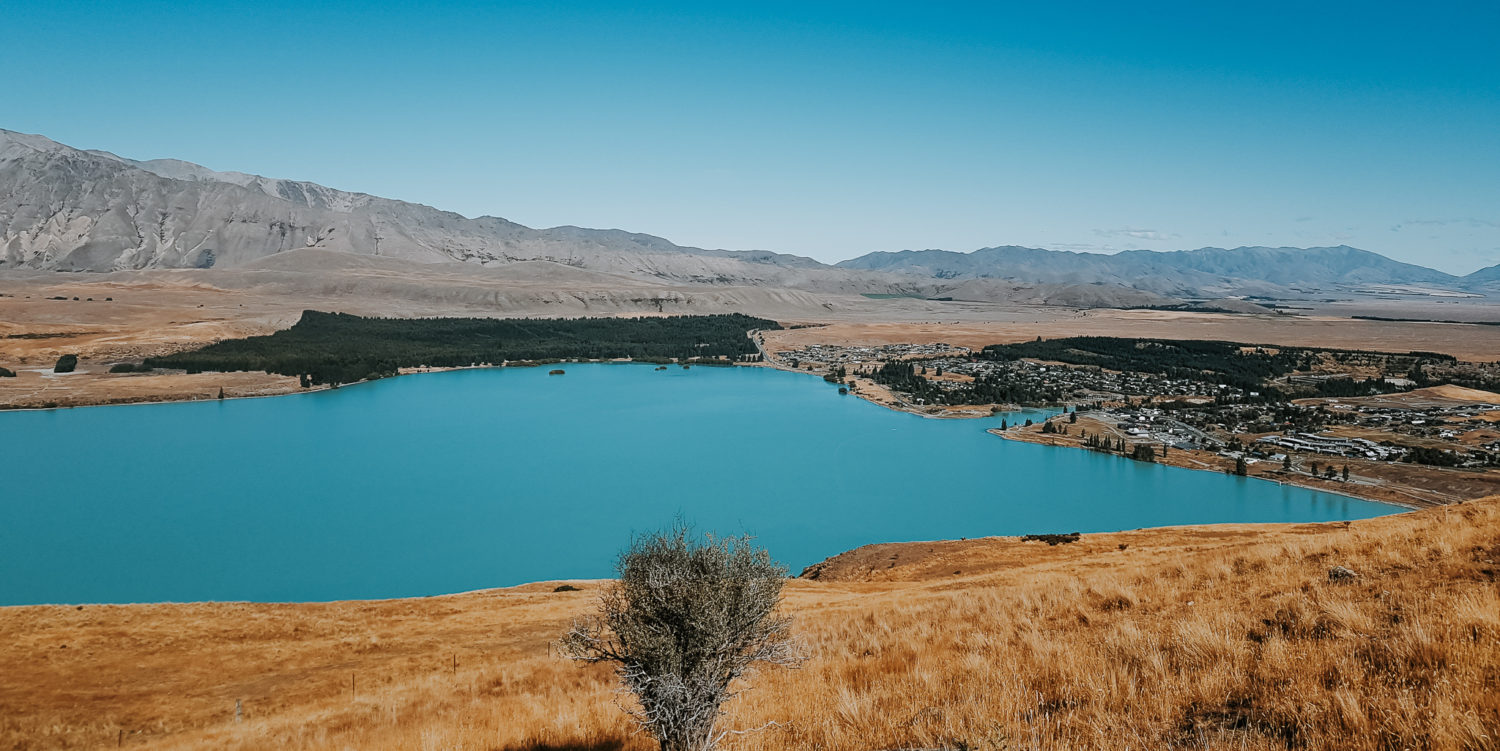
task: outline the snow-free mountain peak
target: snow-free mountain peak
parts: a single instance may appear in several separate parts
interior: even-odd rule
[[[472,218],[428,206],[335,189],[314,183],[215,170],[177,159],[134,160],[103,151],[78,150],[42,136],[0,130],[0,268],[70,271],[102,271],[157,268],[235,268],[294,249],[311,248],[428,263],[456,261],[490,266],[524,260],[545,260],[578,268],[686,283],[787,287],[831,292],[950,297],[958,299],[1015,299],[1019,285],[1069,292],[1048,295],[1126,304],[1155,304],[1185,298],[1296,294],[1384,285],[1475,286],[1500,281],[1500,272],[1487,269],[1465,279],[1346,246],[1304,249],[1259,247],[1217,248],[1164,252],[1136,250],[1107,254],[999,246],[964,253],[942,250],[876,252],[829,266],[809,258],[765,250],[737,251],[686,247],[647,233],[569,226],[535,229],[495,216]],[[1107,289],[1135,291],[1129,295],[1108,294]]]

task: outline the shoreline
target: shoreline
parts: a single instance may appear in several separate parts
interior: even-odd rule
[[[111,401],[100,398],[83,400],[77,403],[48,406],[14,406],[0,405],[0,415],[15,412],[34,412],[84,408],[179,404],[273,398],[323,392],[363,385],[405,376],[454,371],[545,367],[541,365],[479,365],[406,369],[391,376],[330,386],[297,387],[288,390],[266,393],[227,395],[221,398],[212,397],[192,398],[169,396],[165,398],[128,398],[118,401]],[[942,410],[938,413],[932,413],[894,397],[891,403],[880,401],[866,393],[850,390],[848,394],[880,407],[932,419],[981,419],[1006,413],[1043,412],[1050,408],[1015,406],[1000,413],[984,412],[964,412],[960,410]],[[761,362],[712,365],[693,363],[688,365],[708,368],[767,368],[789,373],[822,378],[820,372],[794,368],[767,358]],[[657,363],[618,359],[550,363],[546,365],[589,364],[661,365]],[[80,371],[75,375],[116,375]],[[159,376],[182,375],[176,372],[155,374]],[[875,383],[866,379],[857,379],[862,382]],[[682,363],[672,363],[678,368]]]
[[[1004,407],[1000,412],[977,413],[943,409],[938,413],[932,413],[904,401],[890,392],[892,403],[873,398],[867,390],[849,390],[848,395],[856,396],[877,406],[930,419],[980,419],[1003,416],[1007,414],[1054,413],[1063,407],[1022,407],[1018,405],[991,405]],[[1300,482],[1275,480],[1279,484],[1290,485],[1301,489],[1338,495],[1364,502],[1377,503],[1408,511],[1440,506],[1448,504],[1409,502],[1363,495],[1345,490],[1336,490]],[[1064,449],[1088,450],[1084,446],[1027,438],[1035,433],[1020,432],[1019,426],[1012,426],[1012,430],[1002,431],[998,428],[990,428],[985,431],[1005,440]],[[762,348],[764,360],[761,364],[788,372],[818,375],[818,371],[800,370],[778,362]],[[1166,462],[1153,462],[1165,466],[1188,470],[1222,472],[1213,468],[1188,466]],[[1273,481],[1260,475],[1246,475],[1252,479]],[[868,379],[854,378],[860,383],[875,384]]]
[[[583,364],[651,365],[656,363],[613,359],[609,360],[588,360],[530,365],[478,365],[408,369],[395,375],[340,384],[335,386],[314,386],[270,393],[227,395],[221,397],[150,399],[146,398],[123,401],[88,401],[76,404],[61,404],[53,406],[15,407],[0,405],[0,415],[15,412],[30,412],[107,407],[118,407],[236,401],[241,400],[264,399],[318,393],[355,387],[406,376],[469,370],[510,369],[523,369],[538,368],[556,365]],[[757,366],[761,363],[735,363],[729,366],[703,365],[699,363],[690,363],[704,368]],[[177,375],[172,373],[159,375]]]
[[[1391,506],[1407,511],[1441,507],[1450,504],[1405,502],[1391,499],[1373,497],[1344,490],[1327,488],[1290,479],[1284,480],[1268,477],[1262,474],[1246,474],[1245,478],[1291,486],[1311,491],[1338,495],[1361,501]],[[1131,457],[1092,449],[1088,447],[1034,439],[1030,436],[1040,435],[1013,429],[1005,431],[993,428],[985,431],[1004,440],[1050,447],[1090,451],[1136,462]],[[1203,466],[1187,466],[1177,463],[1156,461],[1150,463],[1162,466],[1192,471],[1200,471],[1233,475],[1220,469]],[[1178,449],[1178,453],[1186,450]]]
[[[993,412],[940,409],[935,413],[909,403],[871,379],[856,376],[852,379],[865,387],[858,390],[848,388],[847,395],[854,396],[877,406],[930,419],[982,419],[1008,413],[1023,413],[1029,411],[1043,412],[1057,408],[1037,407],[1022,407],[1018,405],[993,405],[1006,407],[1000,412]],[[757,363],[746,363],[745,365],[767,367],[785,372],[816,376],[822,381],[825,371],[794,368],[781,361],[767,349],[759,337],[760,330],[753,330],[749,333],[763,360]],[[874,397],[868,389],[877,389],[887,394],[891,401],[883,401]],[[830,385],[847,388],[843,383],[830,383]],[[983,405],[972,405],[977,410],[982,409]]]
[[[1264,675],[1255,706],[1354,705],[1375,723],[1409,703],[1403,676],[1427,679],[1430,663],[1396,664],[1370,661],[1371,644],[1420,645],[1450,662],[1435,702],[1469,702],[1413,731],[1413,739],[1484,710],[1484,669],[1496,661],[1492,643],[1470,637],[1494,632],[1490,563],[1465,554],[1495,545],[1500,497],[1446,509],[1330,523],[1191,526],[1092,534],[1058,546],[1010,537],[868,545],[825,559],[820,568],[784,582],[782,606],[803,639],[820,647],[809,669],[766,672],[758,695],[780,702],[763,715],[731,718],[744,728],[775,718],[813,729],[856,683],[874,693],[856,718],[927,716],[929,703],[968,709],[957,727],[990,733],[996,718],[1014,718],[1006,737],[1026,737],[1037,699],[1024,691],[1015,704],[989,703],[1023,681],[1062,680],[1111,713],[1084,717],[1056,732],[1058,744],[1096,735],[1101,721],[1161,747],[1181,742],[1181,717],[1244,701],[1223,692],[1223,675]],[[0,670],[10,677],[0,701],[19,713],[0,735],[4,746],[32,747],[40,737],[57,747],[263,748],[358,748],[378,751],[430,747],[479,748],[629,748],[632,728],[614,705],[619,684],[610,673],[560,659],[554,646],[578,616],[592,612],[607,581],[577,584],[582,591],[556,591],[558,580],[442,596],[322,603],[205,603],[0,607],[0,629],[18,648],[0,651]],[[837,735],[797,736],[767,748],[862,747],[872,736],[862,723]],[[1178,703],[1154,713],[1137,711],[1130,688],[1143,680],[1137,669]],[[876,735],[879,748],[928,747],[927,736]],[[1336,725],[1311,741],[1336,748],[1348,730]],[[936,670],[913,690],[912,659]],[[1281,659],[1267,663],[1256,639],[1269,636]],[[1348,682],[1329,686],[1323,666],[1337,664]],[[1276,746],[1280,735],[1245,736],[1250,745]],[[986,643],[1007,665],[973,657]],[[1448,540],[1449,555],[1433,560],[1433,539]],[[1298,697],[1294,704],[1278,704],[1274,691]],[[941,652],[911,653],[909,644]]]
[[[0,605],[0,614],[29,608],[42,609],[122,608],[208,606],[253,606],[257,607],[371,605],[519,594],[554,594],[557,585],[599,585],[616,580],[612,577],[575,577],[535,580],[459,591],[386,597],[346,598],[319,600],[252,600],[236,599],[214,600],[157,600],[122,602],[58,602]],[[1428,509],[1407,509],[1397,513],[1363,519],[1319,521],[1253,522],[1217,522],[1197,524],[1174,524],[1082,532],[1078,541],[1112,545],[1116,537],[1218,536],[1231,533],[1254,536],[1311,528],[1321,531],[1340,531],[1355,523],[1402,515],[1411,511],[1432,511]],[[804,567],[800,573],[788,573],[787,581],[811,584],[821,583],[819,577],[808,575],[829,563],[873,550],[953,545],[1024,544],[1026,536],[1045,533],[1030,532],[1010,535],[988,535],[950,539],[889,540],[869,542],[831,554]]]
[[[0,415],[11,412],[39,412],[68,409],[182,404],[265,399],[319,393],[371,384],[380,381],[407,376],[468,370],[502,370],[508,368],[538,368],[544,365],[480,365],[408,369],[386,378],[359,381],[335,386],[321,386],[269,393],[248,394],[222,397],[147,399],[113,402],[96,401],[77,404],[30,407],[0,407]],[[1000,413],[942,409],[935,413],[908,403],[868,379],[856,378],[859,383],[867,384],[865,389],[849,390],[847,395],[856,397],[876,406],[928,419],[957,420],[994,418],[1009,414],[1045,414],[1058,408],[1007,406]],[[1413,510],[1446,504],[1409,502],[1326,488],[1301,482],[1275,480],[1280,484],[1391,506],[1405,510]],[[793,368],[777,360],[762,348],[763,361],[754,363],[734,363],[721,366],[703,365],[699,367],[737,367],[768,368],[789,373],[822,378],[818,371]],[[986,431],[1001,439],[1065,449],[1083,449],[1087,447],[1052,441],[1036,439],[1014,427],[1006,432],[994,427]],[[649,365],[657,364],[618,359],[553,363],[545,365],[592,364]],[[1183,469],[1202,471],[1220,471],[1209,467],[1197,467],[1167,462],[1156,462]],[[890,401],[879,400],[869,391],[873,387],[890,394]],[[1250,475],[1254,479],[1271,480],[1262,476]]]

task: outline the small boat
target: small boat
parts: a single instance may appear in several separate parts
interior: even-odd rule
[[[565,371],[562,369],[554,369],[549,371],[549,375],[564,375]]]

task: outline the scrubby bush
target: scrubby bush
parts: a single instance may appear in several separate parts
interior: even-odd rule
[[[1061,534],[1050,533],[1046,534],[1028,534],[1021,537],[1022,542],[1035,541],[1044,542],[1051,546],[1076,542],[1081,538],[1081,533],[1077,532]]]
[[[619,580],[604,590],[597,615],[576,620],[560,642],[564,652],[578,661],[616,663],[623,683],[640,703],[633,717],[659,741],[662,751],[710,751],[729,731],[716,730],[723,704],[732,696],[731,685],[757,663],[789,665],[800,660],[790,633],[790,619],[777,613],[787,569],[743,537],[693,539],[683,527],[676,528],[636,539],[618,562]]]
[[[75,371],[78,361],[78,357],[73,354],[65,354],[59,358],[54,368],[54,373],[69,373]]]
[[[16,377],[15,372],[8,369],[4,367],[0,367],[0,377]]]

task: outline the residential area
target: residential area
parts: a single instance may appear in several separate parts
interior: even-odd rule
[[[1136,459],[1248,475],[1411,505],[1439,504],[1500,491],[1500,394],[1449,384],[1431,385],[1432,373],[1481,372],[1473,363],[1427,360],[1421,355],[1284,352],[1244,347],[1244,359],[1211,353],[1200,361],[1175,359],[1155,372],[1049,360],[938,343],[849,347],[817,345],[773,353],[773,363],[822,374],[854,394],[891,407],[939,417],[972,417],[1040,406],[1063,409],[1049,421],[991,431],[1005,438],[1109,451]],[[1245,376],[1245,372],[1261,375],[1263,387]],[[1293,371],[1281,362],[1296,357]]]

